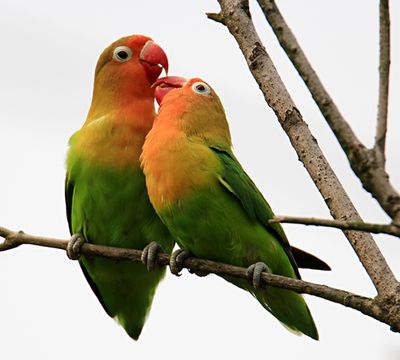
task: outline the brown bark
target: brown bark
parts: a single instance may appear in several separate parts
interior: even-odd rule
[[[390,56],[390,28],[388,0],[381,1],[380,10],[380,74],[379,97],[377,129],[374,149],[368,149],[360,141],[339,110],[317,75],[298,42],[279,10],[274,0],[257,0],[264,14],[279,42],[306,85],[320,110],[336,137],[348,158],[351,167],[360,180],[364,188],[376,199],[387,214],[396,222],[400,222],[400,196],[389,180],[389,176],[385,169],[385,157],[384,153],[387,123],[388,91]]]
[[[256,32],[250,13],[247,0],[219,0],[221,7],[220,17],[236,40],[246,60],[250,70],[264,95],[267,103],[274,111],[280,124],[290,139],[291,143],[329,208],[334,219],[358,222],[362,220],[343,187],[327,161],[287,90],[261,41]],[[399,286],[385,259],[370,234],[352,231],[344,231],[345,234],[371,279],[380,296],[386,297],[395,295]]]

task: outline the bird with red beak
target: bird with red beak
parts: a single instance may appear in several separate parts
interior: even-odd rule
[[[165,274],[165,268],[154,268],[154,255],[161,246],[164,251],[170,253],[174,243],[168,230],[159,219],[150,203],[145,186],[145,179],[139,165],[139,158],[146,134],[151,129],[155,115],[154,106],[154,90],[151,86],[163,70],[168,71],[168,59],[163,49],[147,36],[135,35],[119,39],[104,50],[99,59],[96,67],[92,102],[86,120],[81,129],[71,136],[66,164],[67,168],[65,188],[67,218],[72,237],[67,250],[69,258],[78,259],[82,270],[88,282],[107,314],[121,324],[131,338],[138,339],[150,309],[157,286]],[[80,256],[80,247],[84,242],[123,248],[146,249],[143,261],[148,268],[142,264],[126,261],[118,261],[97,257]]]

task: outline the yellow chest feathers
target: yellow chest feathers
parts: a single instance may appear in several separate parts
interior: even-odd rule
[[[128,167],[139,165],[139,159],[146,133],[146,129],[137,129],[132,121],[128,122],[123,118],[116,120],[110,116],[102,116],[84,125],[71,139],[71,146],[76,153],[90,161],[107,166]]]
[[[174,204],[184,197],[197,190],[214,183],[218,179],[217,175],[220,164],[210,149],[198,139],[194,138],[187,138],[184,133],[176,130],[166,130],[159,132],[153,129],[149,134],[146,139],[141,158],[141,163],[146,179],[146,184],[150,198],[154,207],[159,210]]]

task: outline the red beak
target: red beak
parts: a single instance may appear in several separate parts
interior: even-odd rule
[[[139,58],[143,65],[150,83],[153,83],[158,77],[161,73],[163,68],[167,75],[168,71],[168,59],[163,49],[158,45],[151,40],[148,40],[142,49]]]
[[[152,87],[156,87],[155,92],[155,97],[157,101],[158,104],[160,105],[163,99],[167,93],[174,89],[183,87],[187,82],[187,79],[182,77],[174,76],[166,76],[168,77],[163,77],[157,80],[152,86]]]

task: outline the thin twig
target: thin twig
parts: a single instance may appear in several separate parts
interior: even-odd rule
[[[377,303],[377,300],[365,297],[346,291],[297,279],[289,278],[264,272],[261,277],[266,285],[287,289],[300,293],[312,295],[352,308],[378,320],[393,326],[387,319],[385,314]],[[21,232],[15,232],[0,226],[0,236],[6,239],[0,246],[0,251],[5,251],[14,248],[23,244],[27,244],[66,250],[69,241],[53,238],[31,235]],[[203,273],[213,273],[222,276],[231,276],[243,279],[247,279],[247,269],[240,267],[191,257],[184,260],[183,267],[195,271]],[[81,254],[87,256],[98,256],[116,260],[124,260],[140,262],[141,260],[142,251],[133,249],[111,247],[84,243],[81,249]],[[157,264],[161,266],[169,265],[169,255],[161,253],[157,254]]]
[[[378,156],[376,151],[368,149],[362,144],[340,112],[311,65],[297,40],[279,10],[274,0],[257,0],[266,18],[273,30],[280,44],[303,80],[324,117],[331,128],[347,156],[352,169],[361,181],[364,188],[376,199],[387,214],[396,222],[400,223],[400,196],[398,192],[393,186],[390,181],[382,160],[382,156]],[[387,93],[387,89],[388,77],[389,45],[388,39],[389,33],[389,10],[383,3],[387,4],[387,0],[381,2],[381,69],[379,120],[377,138],[380,150],[384,149],[387,111]],[[382,26],[386,26],[383,31]]]
[[[290,139],[292,145],[324,199],[334,219],[353,221],[362,221],[358,213],[337,177],[328,162],[306,124],[287,90],[266,50],[257,34],[248,9],[248,3],[243,0],[218,0],[221,6],[221,12],[225,23],[231,33],[235,38],[248,64],[250,70],[264,95],[267,103],[274,111],[277,116],[278,120]],[[352,231],[344,231],[345,234],[371,279],[380,296],[391,297],[398,293],[398,283],[382,254],[370,234]]]
[[[325,219],[314,218],[298,217],[279,215],[275,215],[272,219],[269,220],[269,223],[287,223],[307,225],[321,226],[335,228],[343,230],[354,230],[358,231],[374,233],[378,234],[382,233],[395,236],[400,238],[400,227],[396,225],[390,224],[379,224],[360,222],[355,222]]]
[[[390,17],[388,0],[381,0],[380,3],[380,42],[379,46],[380,50],[379,63],[379,90],[378,111],[376,133],[374,149],[377,155],[384,167],[385,163],[385,149],[387,126],[388,107],[389,87],[390,54]]]
[[[210,19],[216,21],[214,22],[218,22],[224,25],[225,25],[223,17],[221,14],[222,13],[206,13],[207,17]]]

